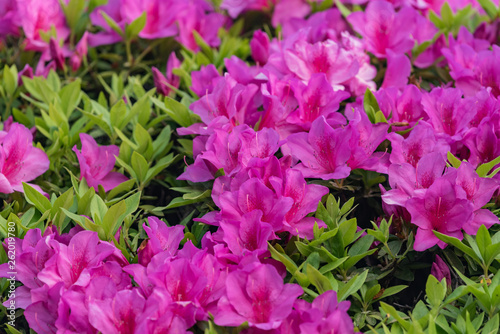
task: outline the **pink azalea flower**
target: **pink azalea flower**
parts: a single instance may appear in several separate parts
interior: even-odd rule
[[[136,333],[136,328],[143,313],[146,301],[143,296],[139,294],[136,288],[131,290],[125,290],[117,292],[113,298],[109,298],[102,300],[90,300],[89,305],[89,319],[91,324],[99,331],[103,333],[118,334],[131,334]]]
[[[446,243],[440,240],[434,235],[433,231],[437,231],[441,233],[461,239],[463,238],[461,229],[473,219],[473,206],[468,200],[459,198],[451,182],[442,178],[435,181],[427,190],[423,198],[411,198],[406,203],[406,209],[411,213],[412,223],[419,227],[418,228],[415,240],[414,249],[418,251],[423,251],[437,244],[441,248],[445,248]]]
[[[235,18],[239,16],[243,12],[249,10],[253,10],[264,11],[269,10],[272,5],[278,1],[276,0],[223,0],[221,5],[221,9],[227,10],[231,18]]]
[[[125,18],[127,23],[130,23],[146,12],[146,22],[145,26],[139,34],[140,38],[152,39],[168,37],[177,35],[178,29],[176,25],[176,15],[179,9],[179,4],[172,0],[147,0],[143,1],[131,0],[122,0],[121,10],[122,14]]]
[[[451,287],[451,275],[449,267],[446,264],[439,256],[440,255],[436,255],[435,260],[436,261],[432,264],[431,271],[431,275],[435,276],[440,282],[444,277],[446,280],[447,285],[450,289]]]
[[[116,22],[121,29],[124,29],[125,25],[125,17],[122,13],[122,4],[125,0],[108,0],[106,5],[97,7],[90,13],[90,17],[92,24],[103,28],[103,31],[89,35],[89,44],[93,47],[104,45],[113,44],[121,41],[122,37],[109,26],[103,16],[102,12],[106,13],[110,17]]]
[[[75,50],[73,54],[70,58],[71,69],[76,72],[80,67],[83,60],[87,55],[88,51],[88,43],[89,35],[86,31],[76,46]]]
[[[329,40],[312,44],[302,40],[295,42],[292,48],[284,51],[284,60],[288,70],[302,80],[308,80],[316,73],[324,73],[329,83],[333,85],[339,85],[355,76],[359,69],[359,64],[352,54],[342,48],[339,44]]]
[[[393,87],[404,89],[407,85],[408,81],[411,71],[411,65],[410,61],[406,55],[402,54],[394,54],[391,50],[387,50],[387,68],[382,85],[382,88]]]
[[[268,248],[267,244],[268,240],[274,239],[273,227],[269,224],[261,221],[262,216],[262,212],[258,210],[255,210],[243,215],[241,221],[233,220],[222,220],[220,223],[221,230],[223,231],[223,240],[234,255],[238,256],[243,255],[247,252],[255,252],[260,255],[266,253]]]
[[[192,79],[192,84],[191,88],[199,97],[204,96],[212,93],[215,85],[215,79],[220,78],[220,75],[216,68],[212,63],[206,66],[202,66],[199,71],[194,71],[191,73]]]
[[[223,27],[226,21],[226,17],[219,13],[211,12],[206,13],[201,5],[207,3],[203,1],[190,1],[185,3],[183,7],[176,12],[177,24],[179,31],[178,41],[190,50],[199,50],[199,47],[196,42],[193,33],[195,31],[200,34],[204,41],[210,46],[215,47],[220,44],[220,40],[218,36],[218,32],[221,27]]]
[[[305,178],[314,177],[321,178],[325,180],[346,178],[349,174],[351,169],[346,164],[351,153],[349,145],[351,134],[349,130],[340,128],[334,129],[328,124],[325,118],[321,116],[312,123],[310,133],[298,133],[289,136],[286,145],[290,148],[292,155],[301,161],[295,168],[301,171]]]
[[[17,12],[17,2],[10,0],[0,0],[0,40],[2,40],[5,36],[10,35],[18,35],[19,30],[17,24],[18,15]]]
[[[315,298],[311,304],[306,306],[307,310],[304,310],[301,315],[301,321],[300,328],[302,333],[311,333],[326,334],[330,333],[355,334],[354,329],[354,325],[350,317],[347,312],[350,306],[350,302],[346,301],[338,302],[336,292],[331,290],[326,292]]]
[[[116,158],[114,157],[119,155],[119,149],[116,145],[104,146],[99,146],[93,138],[87,134],[81,133],[80,137],[82,144],[81,151],[78,150],[76,144],[73,148],[73,150],[77,155],[80,166],[81,174],[80,179],[85,178],[89,186],[97,189],[98,185],[102,185],[105,191],[109,191],[128,179],[122,174],[110,171],[114,168]]]
[[[338,111],[341,101],[349,97],[349,93],[342,91],[335,91],[329,83],[326,77],[323,73],[319,73],[312,76],[307,85],[299,81],[292,81],[295,84],[294,93],[299,105],[298,111],[293,112],[287,117],[287,121],[293,124],[301,125],[305,131],[309,131],[312,122],[321,116],[325,117],[330,125],[346,125],[346,118]]]
[[[452,141],[457,141],[462,139],[464,133],[467,129],[470,121],[474,115],[466,107],[463,99],[462,98],[462,91],[454,88],[435,88],[429,93],[425,93],[422,98],[422,102],[425,112],[429,118],[429,122],[437,133],[443,134]]]
[[[149,238],[145,243],[145,246],[140,248],[138,255],[138,262],[143,265],[147,265],[153,256],[161,252],[167,252],[172,255],[175,255],[181,241],[184,237],[184,226],[180,225],[169,227],[162,221],[155,217],[149,217],[148,220],[149,228],[144,222],[143,227]]]
[[[172,73],[172,70],[181,66],[180,60],[176,57],[175,53],[171,53],[168,59],[166,69],[166,76],[159,70],[155,67],[152,67],[153,77],[155,85],[159,94],[166,96],[168,96],[172,90],[171,86],[178,88],[180,83],[180,78]]]
[[[66,20],[62,9],[58,0],[49,0],[45,1],[31,0],[17,0],[18,10],[19,23],[22,28],[27,40],[26,50],[45,51],[48,49],[48,44],[41,38],[40,31],[47,32],[54,27],[57,35],[55,37],[57,41],[64,40],[69,36],[70,31],[66,24]]]
[[[390,157],[390,161],[394,164],[399,163],[408,163],[415,167],[421,158],[428,153],[439,152],[445,160],[450,147],[445,140],[436,138],[434,129],[425,121],[420,121],[412,130],[406,138],[396,133],[391,133],[387,136],[391,143],[392,149]]]
[[[410,7],[404,7],[396,13],[393,6],[390,2],[375,0],[377,1],[370,1],[364,12],[360,11],[350,14],[347,19],[356,31],[362,35],[367,45],[367,50],[380,58],[386,58],[388,49],[396,53],[405,53],[411,50],[414,46],[414,42],[411,36],[415,29],[416,11]]]
[[[251,42],[250,40],[250,45],[252,57],[256,62],[257,64],[262,66],[266,64],[269,57],[270,47],[270,43],[269,36],[264,32],[260,30],[256,30],[253,35]]]
[[[274,266],[266,264],[261,264],[256,266],[252,266],[247,270],[236,270],[229,274],[226,281],[226,295],[221,298],[218,304],[218,311],[215,315],[215,323],[221,326],[238,326],[247,321],[250,327],[255,327],[260,329],[267,330],[278,328],[291,312],[294,302],[303,292],[301,286],[294,284],[283,284],[282,278],[278,273]]]
[[[18,123],[13,123],[10,127],[8,134],[4,132],[3,137],[0,141],[0,192],[5,193],[11,193],[15,191],[23,192],[22,182],[27,182],[35,179],[49,169],[50,162],[46,154],[40,149],[33,146],[33,135],[25,126]],[[31,185],[38,190],[42,192],[40,188],[35,185]]]

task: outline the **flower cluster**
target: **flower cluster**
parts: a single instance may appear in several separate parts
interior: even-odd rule
[[[143,225],[148,237],[139,251],[139,263],[130,265],[119,249],[109,242],[100,241],[96,233],[75,227],[69,233],[60,235],[56,230],[47,229],[42,237],[40,229],[31,229],[22,240],[16,239],[17,248],[20,252],[17,265],[17,279],[24,284],[15,291],[17,307],[24,309],[24,314],[32,329],[39,333],[50,333],[64,331],[83,333],[156,333],[165,331],[169,333],[184,333],[199,320],[208,320],[209,313],[213,314],[218,325],[238,326],[247,321],[250,328],[272,330],[278,333],[297,333],[308,328],[318,328],[318,334],[325,329],[337,328],[344,333],[354,333],[352,321],[347,314],[349,302],[337,302],[336,294],[331,291],[320,296],[312,304],[296,299],[304,293],[298,284],[283,284],[283,271],[278,262],[258,262],[251,253],[245,254],[246,258],[237,265],[228,265],[218,260],[210,251],[211,247],[197,248],[189,241],[179,250],[180,242],[184,237],[183,226],[166,227],[165,223],[153,217],[149,217],[149,226]],[[0,277],[8,277],[8,264],[1,264]]]

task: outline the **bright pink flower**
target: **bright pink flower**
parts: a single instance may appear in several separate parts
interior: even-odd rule
[[[294,89],[295,96],[299,104],[299,109],[293,112],[287,117],[287,121],[293,124],[301,125],[305,131],[310,131],[311,123],[321,116],[325,117],[330,125],[346,125],[346,119],[341,113],[337,112],[341,101],[349,97],[349,93],[342,91],[335,91],[327,80],[323,72],[312,76],[307,85],[299,81],[294,81],[295,86]]]
[[[297,235],[311,239],[313,238],[313,228],[316,222],[319,227],[326,227],[326,224],[320,220],[313,217],[307,217],[310,212],[315,212],[322,197],[328,193],[328,189],[324,186],[313,184],[308,184],[300,171],[288,168],[285,173],[285,179],[283,195],[293,199],[294,203],[292,207],[285,216],[285,224],[284,229],[288,231],[293,235]]]
[[[228,275],[226,282],[227,295],[221,298],[218,304],[218,311],[215,317],[215,323],[221,326],[238,326],[247,321],[250,327],[255,327],[260,329],[267,330],[278,328],[292,311],[292,307],[295,301],[303,292],[301,286],[294,284],[283,284],[283,280],[274,266],[266,264],[261,264],[256,266],[251,267],[247,270],[238,270],[234,271]]]
[[[118,334],[130,334],[137,333],[136,328],[142,316],[146,301],[143,296],[139,294],[137,289],[118,291],[114,297],[102,300],[89,300],[89,319],[91,324],[98,330],[103,333]]]
[[[175,255],[181,241],[184,237],[184,226],[180,225],[176,225],[171,227],[167,226],[164,222],[155,217],[148,217],[149,228],[144,222],[143,227],[149,238],[146,242],[145,247],[141,247],[141,249],[138,253],[138,262],[143,265],[147,265],[153,256],[161,252],[167,252],[173,256]]]
[[[33,135],[25,126],[18,123],[13,123],[8,131],[0,141],[0,192],[5,193],[11,193],[15,191],[23,192],[22,182],[27,182],[35,179],[49,169],[50,162],[46,154],[40,149],[33,146]],[[32,184],[37,190],[42,191],[38,186]]]
[[[433,231],[437,231],[441,233],[461,239],[463,238],[461,229],[473,219],[473,206],[468,200],[459,198],[451,182],[442,178],[435,181],[427,190],[423,198],[411,198],[406,203],[406,207],[412,216],[412,221],[418,228],[415,240],[414,249],[418,251],[423,251],[437,244],[441,248],[445,247],[446,243],[440,240],[434,235]]]
[[[243,215],[240,221],[234,220],[222,220],[220,223],[221,230],[223,231],[223,239],[233,254],[238,256],[243,255],[247,252],[256,252],[260,255],[266,253],[268,248],[267,244],[268,240],[274,239],[273,227],[269,224],[261,221],[262,216],[262,212],[258,210],[255,210]]]
[[[275,28],[279,25],[288,25],[289,21],[295,18],[303,18],[310,13],[311,9],[310,4],[303,0],[279,0],[275,6],[272,18],[272,24]]]
[[[71,67],[73,71],[77,71],[80,67],[83,60],[87,55],[88,51],[88,45],[89,33],[87,32],[86,31],[76,46],[75,50],[73,54],[70,58],[70,61]]]
[[[404,54],[396,54],[390,50],[387,50],[387,68],[382,86],[382,88],[394,87],[404,89],[407,85],[408,81],[411,71],[411,64],[409,58]]]
[[[435,88],[429,93],[425,93],[422,98],[422,102],[425,112],[429,118],[429,122],[437,133],[441,133],[446,135],[453,141],[461,140],[465,131],[467,130],[469,122],[474,116],[466,106],[462,97],[462,91],[454,88]]]
[[[145,26],[139,34],[140,38],[153,39],[174,36],[178,33],[178,29],[175,23],[177,18],[176,16],[179,9],[180,4],[173,0],[146,0],[142,1],[132,0],[122,0],[122,4],[121,11],[126,19],[126,23],[130,23],[139,17],[145,12],[146,14],[146,22]]]
[[[221,27],[223,27],[226,21],[226,17],[219,13],[211,12],[206,13],[200,3],[207,3],[203,1],[190,1],[185,3],[182,9],[178,9],[176,14],[177,24],[179,30],[179,34],[178,38],[179,42],[189,49],[195,51],[200,49],[194,38],[193,31],[197,32],[209,46],[215,47],[220,44],[220,40],[218,36],[218,32]]]
[[[202,66],[200,70],[191,72],[192,80],[192,84],[191,88],[197,95],[201,97],[212,93],[215,83],[214,83],[216,78],[220,78],[220,75],[216,68],[212,63],[206,66]]]
[[[93,138],[87,134],[81,133],[80,137],[82,144],[81,152],[78,150],[76,144],[73,148],[73,150],[77,155],[80,166],[81,174],[80,179],[85,178],[89,186],[94,187],[97,191],[98,185],[102,185],[105,191],[109,191],[128,179],[122,174],[110,171],[114,168],[116,158],[114,157],[119,155],[119,149],[116,145],[104,146],[99,146]]]
[[[17,2],[10,0],[0,0],[0,40],[2,40],[5,36],[10,35],[18,35],[19,30],[17,23],[18,16],[17,11]]]
[[[280,196],[270,189],[259,178],[251,178],[241,184],[240,188],[236,191],[228,191],[221,194],[219,198],[222,216],[223,218],[239,220],[245,214],[255,210],[260,210],[263,215],[261,220],[272,225],[274,231],[278,231],[282,229],[286,213],[291,209],[293,202],[292,198]]]
[[[290,135],[286,144],[290,149],[292,155],[301,161],[295,168],[301,171],[305,178],[314,177],[326,180],[333,179],[340,179],[348,177],[351,169],[346,164],[351,153],[349,145],[351,134],[349,130],[341,128],[333,129],[327,122],[325,118],[321,116],[312,123],[310,133],[299,133]]]
[[[499,223],[499,218],[488,209],[482,209],[482,207],[488,203],[499,187],[499,182],[495,179],[479,177],[472,165],[468,162],[464,161],[457,170],[452,169],[452,170],[444,176],[453,182],[465,192],[465,196],[461,195],[472,203],[474,211],[474,216],[471,222],[464,224],[463,228],[465,232],[471,235],[475,235],[481,225],[485,225],[488,228],[495,224]]]
[[[155,67],[152,67],[153,77],[155,85],[159,94],[166,96],[168,96],[172,90],[171,86],[178,88],[180,83],[180,78],[173,74],[172,70],[181,66],[180,60],[176,57],[175,53],[172,52],[169,57],[167,62],[166,71],[166,76],[159,70]]]
[[[405,138],[397,133],[391,133],[387,136],[391,143],[392,149],[390,159],[391,163],[408,163],[415,167],[421,158],[428,153],[439,152],[442,156],[445,160],[450,147],[445,140],[436,138],[434,129],[425,121],[420,121],[411,131],[409,135]]]
[[[116,22],[121,29],[124,29],[125,25],[125,18],[122,12],[122,4],[125,0],[108,0],[106,5],[97,7],[90,15],[90,17],[92,24],[103,28],[105,30],[94,34],[90,34],[89,39],[89,45],[94,47],[102,45],[114,44],[121,41],[122,37],[109,26],[103,16],[102,12],[106,13],[110,17]]]
[[[386,173],[389,156],[386,152],[375,152],[377,148],[386,138],[389,125],[385,123],[372,124],[363,109],[355,108],[350,112],[346,112],[346,116],[350,121],[347,130],[351,132],[349,147],[350,145],[351,155],[347,163],[350,169],[353,170],[358,168]]]
[[[350,301],[337,302],[337,292],[329,290],[314,299],[311,305],[307,307],[307,311],[303,311],[301,315],[301,321],[300,328],[302,333],[311,333],[326,334],[331,333],[354,334],[354,325],[350,317],[347,312],[350,306]]]
[[[232,18],[236,18],[243,12],[248,10],[252,10],[265,11],[270,9],[270,6],[277,2],[277,0],[223,0],[221,5],[221,9],[227,10],[229,14]]]
[[[250,40],[250,45],[252,57],[258,65],[266,65],[269,55],[270,42],[269,37],[266,33],[260,30],[256,30],[253,35],[251,42]]]
[[[415,29],[416,11],[410,7],[405,7],[397,12],[394,9],[393,5],[388,2],[376,0],[377,1],[370,1],[364,12],[360,11],[350,14],[347,19],[356,31],[362,35],[367,45],[367,50],[378,57],[383,58],[387,57],[387,50],[391,50],[395,53],[405,53],[411,50],[414,46],[414,42],[411,36]]]
[[[57,36],[53,36],[57,41],[64,40],[69,36],[70,31],[66,24],[66,20],[60,4],[58,0],[48,0],[44,1],[32,0],[17,0],[18,10],[20,23],[27,40],[26,50],[45,51],[48,49],[48,44],[41,38],[40,31],[45,32],[50,31],[54,26]]]
[[[324,73],[329,83],[333,85],[339,85],[352,78],[358,73],[359,67],[358,61],[354,59],[353,55],[344,49],[339,44],[329,40],[322,42],[311,44],[303,40],[300,40],[294,43],[293,48],[285,50],[283,57],[288,70],[302,80],[309,80],[316,73]]]

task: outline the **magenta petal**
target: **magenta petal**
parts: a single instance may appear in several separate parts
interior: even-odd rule
[[[106,192],[116,187],[120,184],[128,180],[129,180],[126,176],[120,173],[116,172],[109,172],[106,176],[99,180],[99,184],[101,184],[105,190]]]

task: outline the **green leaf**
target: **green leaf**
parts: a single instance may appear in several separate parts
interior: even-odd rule
[[[445,242],[454,246],[459,249],[463,252],[468,255],[476,261],[476,262],[481,263],[481,261],[479,258],[472,249],[463,243],[458,239],[444,234],[442,234],[436,231],[432,231],[436,236],[436,237]]]
[[[140,16],[133,21],[125,28],[126,34],[126,39],[129,40],[136,38],[145,26],[146,24],[146,12],[143,12]]]
[[[455,156],[450,152],[447,153],[447,158],[451,166],[455,168],[459,168],[461,164],[461,161]]]
[[[103,219],[103,225],[106,225],[110,227],[108,231],[109,231],[108,238],[112,238],[119,228],[124,219],[129,215],[136,211],[139,205],[141,196],[141,192],[139,192],[127,198],[112,206],[107,212]]]
[[[385,312],[393,317],[404,329],[408,331],[409,330],[411,325],[409,321],[402,318],[401,316],[394,307],[382,302],[380,302],[381,307]]]
[[[335,4],[336,6],[339,10],[344,18],[347,18],[351,13],[351,11],[339,0],[335,0]]]
[[[23,182],[24,183],[22,183],[25,196],[25,197],[29,203],[33,205],[42,213],[44,213],[52,208],[52,206],[49,200],[42,194],[39,191],[32,187],[28,184]]]
[[[199,202],[205,199],[206,198],[210,197],[211,193],[211,191],[212,190],[208,189],[203,192],[193,197],[189,196],[186,196],[189,198],[183,197],[179,197],[175,198],[164,208],[162,209],[171,209]]]
[[[500,156],[487,163],[479,165],[476,170],[476,173],[481,177],[486,177],[486,176],[491,169],[495,166],[500,163]]]
[[[429,275],[426,285],[426,293],[430,303],[433,308],[438,308],[443,301],[446,295],[446,280],[444,277],[441,283],[433,275]]]
[[[124,33],[122,29],[115,20],[108,15],[105,11],[100,11],[100,13],[105,20],[106,22],[109,26],[112,29],[121,36],[125,38]]]
[[[487,261],[486,255],[487,251],[487,247],[491,245],[492,243],[491,237],[489,233],[487,228],[483,225],[481,225],[478,230],[477,234],[476,235],[476,242],[483,259]]]
[[[149,182],[150,181],[157,175],[162,171],[169,166],[176,160],[177,156],[174,157],[173,154],[169,154],[163,158],[158,161],[156,165],[150,168],[147,173],[145,178],[145,182]]]
[[[206,55],[210,62],[213,62],[214,58],[214,53],[211,47],[207,44],[203,38],[196,30],[192,30],[192,33],[197,45],[199,46],[202,52]]]
[[[368,87],[365,92],[363,103],[364,109],[369,118],[371,122],[371,123],[375,124],[376,122],[376,113],[381,110],[380,109],[379,105],[376,98],[373,93]]]
[[[298,270],[298,267],[293,260],[284,253],[280,252],[276,249],[268,242],[268,248],[271,253],[272,258],[279,261],[284,264],[287,269],[297,280],[301,286],[308,286],[309,282],[306,275],[302,273]]]
[[[477,1],[485,11],[491,19],[495,19],[498,15],[499,10],[494,3],[490,0],[477,0]]]
[[[353,277],[343,286],[339,289],[338,294],[338,301],[341,301],[346,299],[351,295],[357,292],[363,285],[366,280],[368,274],[368,270],[365,270],[362,274],[358,274]]]
[[[135,150],[132,154],[131,161],[131,165],[135,172],[139,183],[141,183],[146,180],[145,179],[149,169],[149,165],[144,157],[136,151]]]
[[[481,334],[497,334],[499,330],[500,326],[499,321],[499,314],[497,313],[494,317],[489,320],[484,326],[481,332]]]
[[[75,199],[74,196],[74,188],[70,188],[55,200],[51,210],[51,217],[53,217],[53,223],[58,229],[61,234],[62,230],[62,224],[64,220],[65,216],[61,214],[61,208],[69,209],[73,204]]]
[[[306,269],[308,280],[309,278],[310,283],[314,285],[320,294],[324,293],[325,291],[332,290],[332,286],[330,283],[330,281],[315,268],[310,264],[307,264],[307,269]]]
[[[442,21],[445,25],[447,27],[451,27],[453,23],[454,17],[453,12],[448,2],[444,2],[443,6],[441,8],[441,15]]]
[[[14,93],[17,88],[17,77],[14,76],[14,73],[12,73],[10,68],[6,65],[5,64],[3,71],[3,83],[7,96],[13,96]]]
[[[166,111],[169,116],[178,124],[183,127],[188,127],[193,124],[191,118],[189,109],[184,105],[177,101],[169,97],[165,97],[165,101]]]
[[[395,286],[392,286],[384,290],[384,291],[381,296],[375,299],[375,300],[379,300],[383,298],[390,297],[388,296],[394,295],[400,292],[408,287],[409,286],[403,285],[399,285]]]

